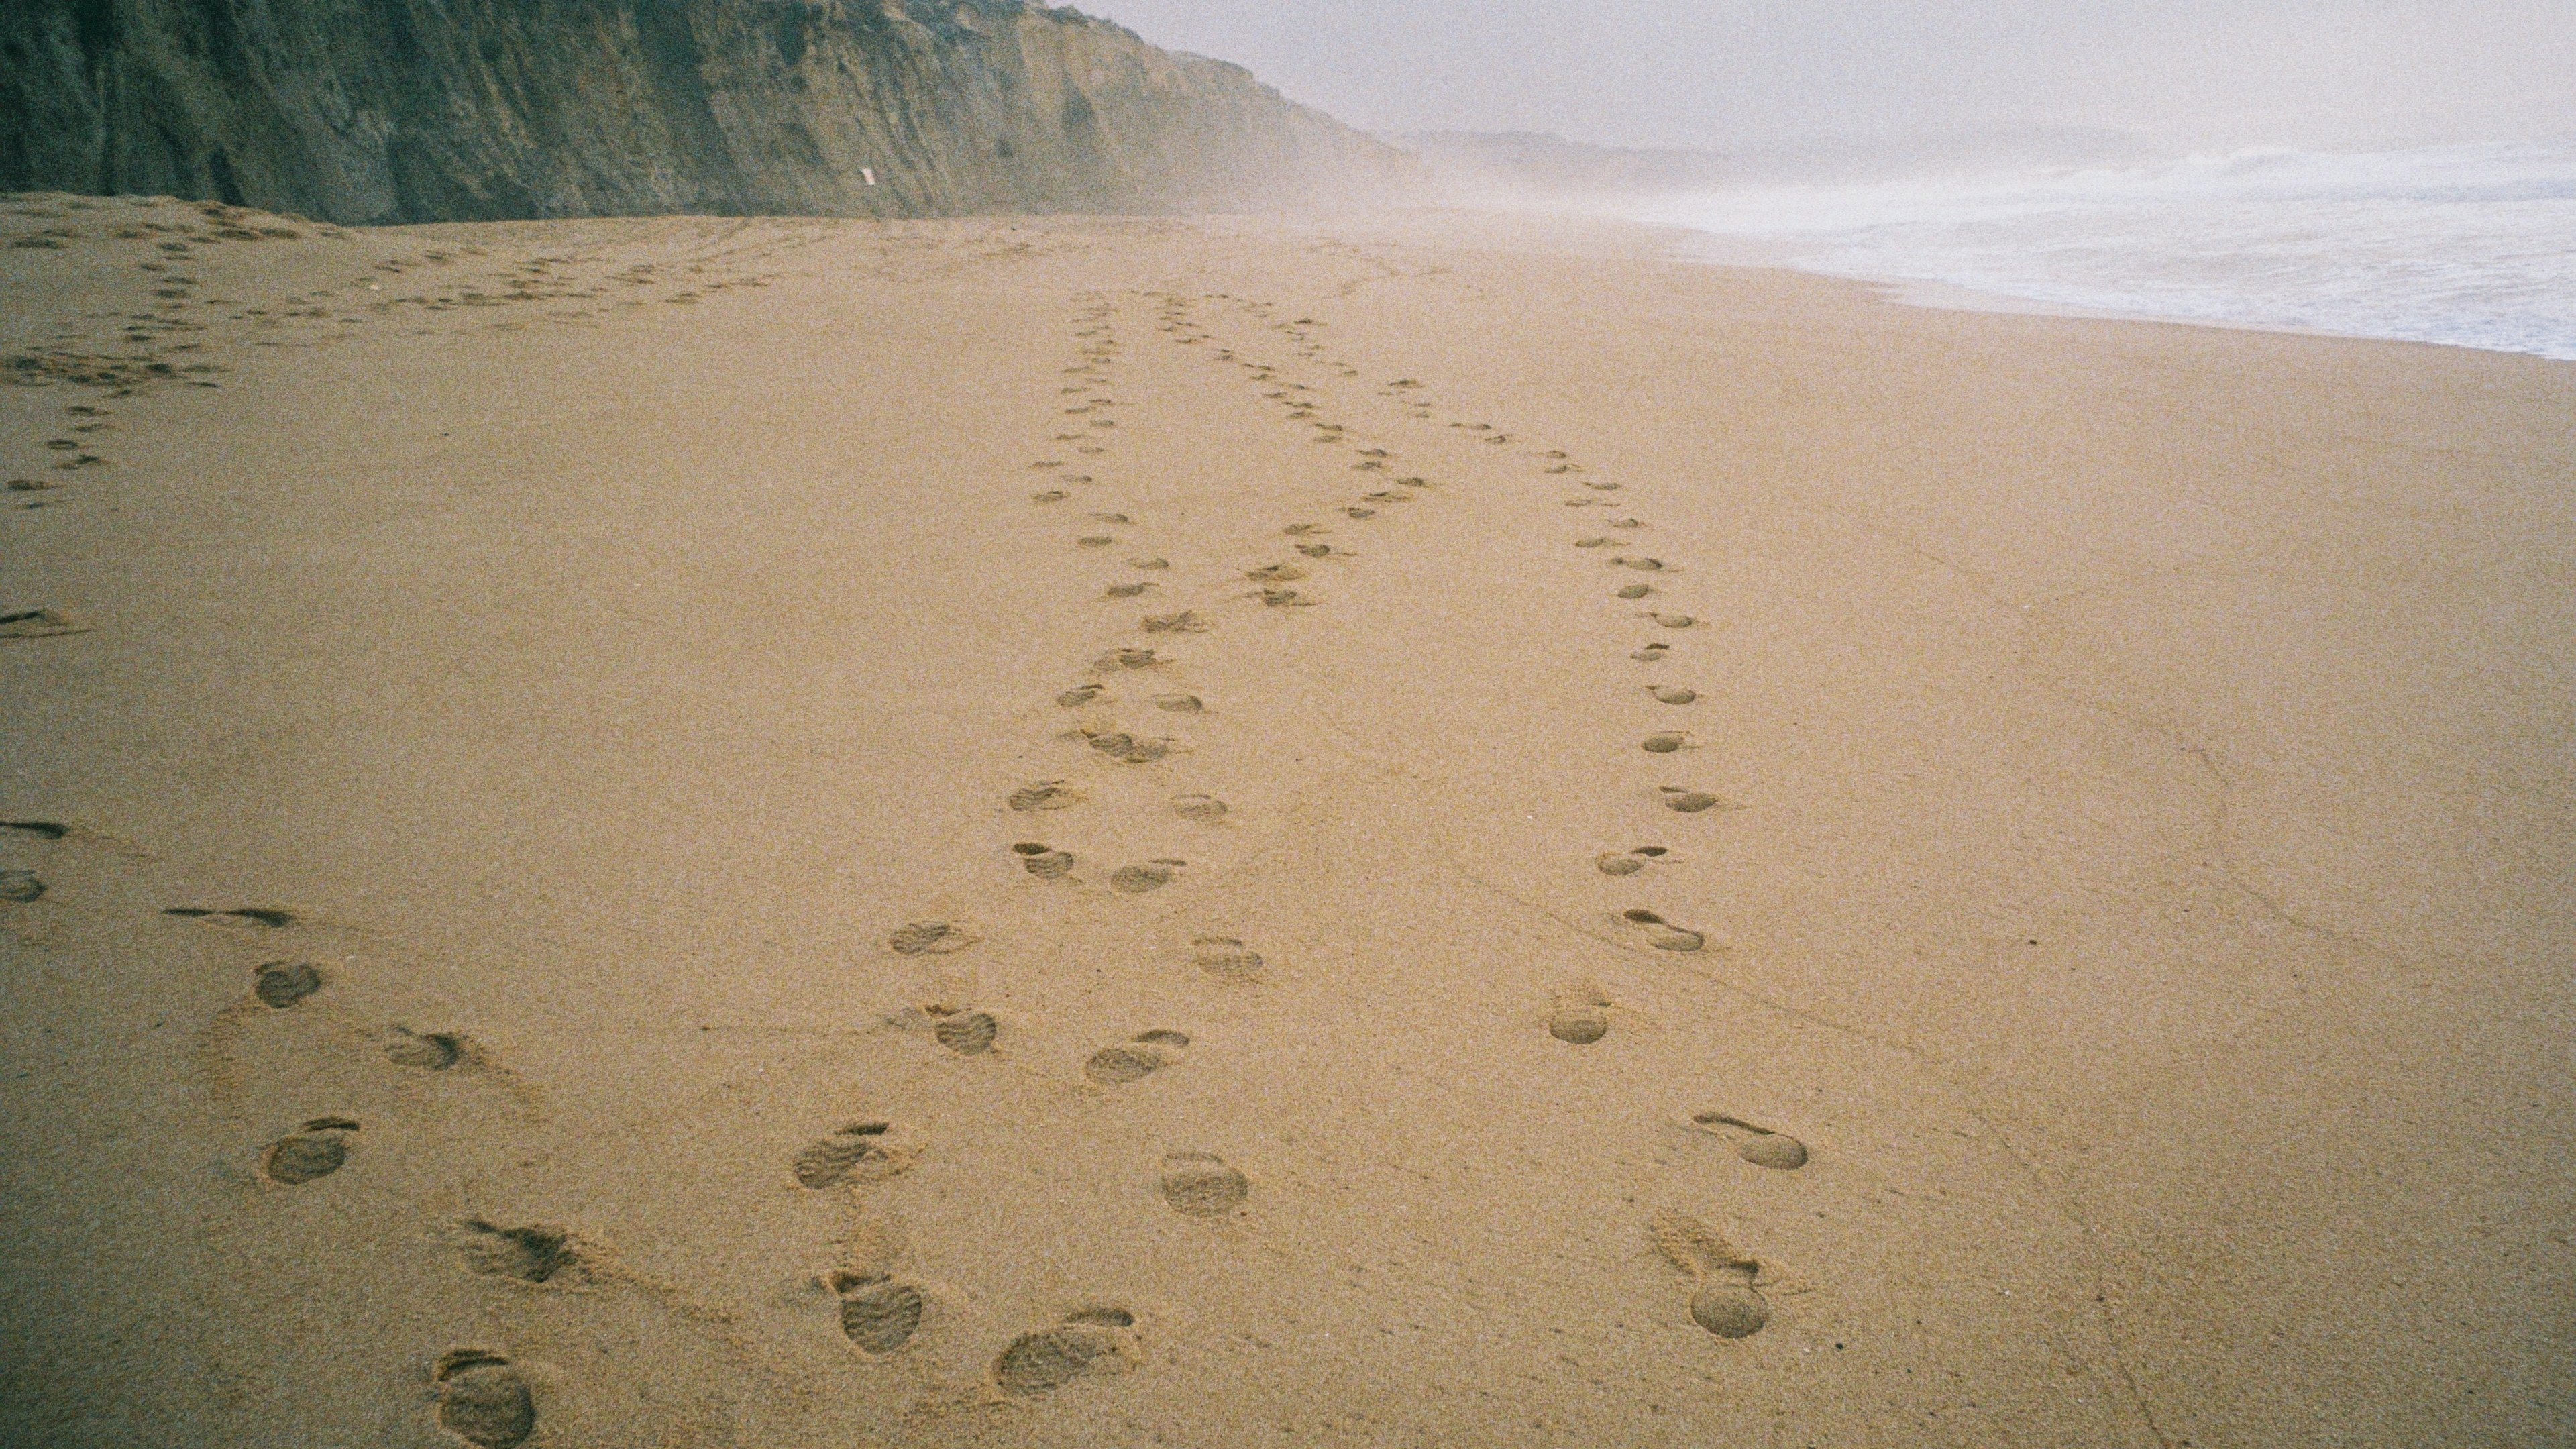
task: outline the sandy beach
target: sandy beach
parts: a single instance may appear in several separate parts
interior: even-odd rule
[[[2576,817],[2576,365],[2415,345],[1894,305],[1859,284],[1674,260],[1647,229],[1425,212],[1304,220],[600,221],[346,230],[191,203],[17,196],[1,204],[0,672],[0,1439],[19,1446],[2405,1446],[2576,1443],[2576,1100],[2568,1089]]]

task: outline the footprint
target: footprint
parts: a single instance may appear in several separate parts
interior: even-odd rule
[[[1669,614],[1650,611],[1640,616],[1648,618],[1661,627],[1676,629],[1690,628],[1697,622],[1694,616],[1686,614]]]
[[[465,1054],[463,1038],[447,1033],[416,1033],[396,1025],[387,1034],[384,1047],[387,1058],[397,1065],[430,1070],[445,1070],[457,1064]]]
[[[1155,586],[1149,582],[1132,583],[1109,585],[1105,590],[1105,597],[1116,599],[1137,598]]]
[[[1076,540],[1077,546],[1087,548],[1107,547],[1117,542],[1114,537],[1103,535],[1082,536]]]
[[[19,903],[33,902],[45,894],[47,887],[32,871],[21,869],[0,870],[0,901]]]
[[[1296,552],[1311,558],[1322,558],[1336,555],[1336,551],[1329,545],[1317,543],[1297,546]],[[1347,553],[1341,553],[1339,557],[1352,557]]]
[[[1082,1377],[1123,1371],[1129,1364],[1132,1349],[1126,1332],[1135,1322],[1133,1315],[1121,1309],[1099,1308],[1077,1312],[1055,1328],[1019,1335],[997,1357],[992,1368],[996,1384],[1006,1393],[1023,1396],[1051,1391]]]
[[[882,1275],[856,1275],[834,1273],[828,1283],[840,1300],[840,1323],[845,1336],[862,1351],[876,1356],[891,1352],[907,1343],[918,1329],[925,1309],[925,1298],[917,1288]]]
[[[964,1011],[951,1007],[934,1005],[923,1008],[924,1014],[934,1017],[933,1035],[940,1045],[960,1055],[983,1055],[991,1050],[998,1035],[998,1021],[988,1013],[980,1011]]]
[[[1576,540],[1573,546],[1582,549],[1592,549],[1607,545],[1613,541],[1605,536],[1596,536]]]
[[[268,1179],[286,1186],[301,1185],[335,1173],[347,1162],[347,1134],[358,1129],[356,1121],[342,1117],[323,1117],[306,1122],[303,1128],[272,1143],[262,1157],[262,1172]]]
[[[460,1247],[469,1269],[479,1274],[506,1277],[531,1284],[544,1283],[560,1275],[572,1275],[583,1266],[579,1254],[565,1230],[545,1225],[503,1228],[478,1218],[463,1222]]]
[[[1204,633],[1209,627],[1206,621],[1192,611],[1185,611],[1174,614],[1144,617],[1141,621],[1142,628],[1149,633]]]
[[[1588,1045],[1599,1041],[1608,1033],[1610,1023],[1606,1013],[1608,998],[1595,986],[1587,984],[1558,991],[1547,1026],[1550,1035],[1558,1040],[1577,1045]]]
[[[1167,1153],[1158,1186],[1168,1206],[1188,1217],[1211,1218],[1229,1215],[1242,1207],[1248,1198],[1249,1181],[1241,1171],[1225,1165],[1220,1157],[1201,1153]]]
[[[1631,654],[1632,659],[1643,662],[1655,662],[1661,660],[1670,649],[1670,645],[1665,643],[1649,643]]]
[[[1583,486],[1589,489],[1599,491],[1616,491],[1621,489],[1624,485],[1618,482],[1601,480],[1588,480],[1583,480]]]
[[[1009,808],[1016,812],[1027,813],[1065,809],[1080,803],[1082,795],[1060,782],[1052,781],[1031,784],[1014,791],[1008,798]]]
[[[1661,560],[1654,558],[1634,558],[1620,557],[1610,560],[1614,566],[1623,566],[1634,570],[1648,572],[1658,572],[1664,570],[1665,566]]]
[[[1603,874],[1620,877],[1636,874],[1649,862],[1666,854],[1666,847],[1642,846],[1627,852],[1609,852],[1596,857],[1596,866]]]
[[[863,1121],[846,1126],[798,1151],[791,1164],[796,1181],[810,1189],[824,1189],[846,1181],[872,1181],[894,1176],[908,1168],[915,1153],[889,1122]]]
[[[1223,819],[1229,811],[1226,803],[1215,797],[1203,794],[1184,794],[1174,797],[1173,806],[1176,814],[1186,819],[1202,823],[1212,823]]]
[[[1170,568],[1169,561],[1158,557],[1129,560],[1129,566],[1142,570],[1162,570]]]
[[[1143,1078],[1172,1064],[1171,1050],[1188,1046],[1189,1040],[1185,1033],[1157,1028],[1140,1034],[1131,1043],[1108,1046],[1095,1051],[1085,1063],[1084,1074],[1090,1081],[1103,1086],[1123,1085]]]
[[[1161,740],[1139,740],[1124,732],[1111,732],[1088,736],[1089,743],[1095,750],[1127,763],[1147,763],[1163,759],[1169,752],[1169,742]]]
[[[1624,600],[1632,600],[1644,598],[1652,593],[1651,586],[1642,583],[1623,586],[1615,592],[1615,596]]]
[[[1074,864],[1074,857],[1068,853],[1037,842],[1021,842],[1013,845],[1012,850],[1021,858],[1021,862],[1028,873],[1042,879],[1061,879],[1069,873]]]
[[[1281,588],[1266,588],[1259,591],[1259,599],[1265,607],[1310,607],[1320,601],[1302,596],[1297,590]]]
[[[1741,1339],[1757,1333],[1767,1324],[1768,1303],[1755,1287],[1760,1265],[1699,1219],[1667,1209],[1657,1211],[1651,1229],[1657,1252],[1694,1280],[1695,1288],[1690,1303],[1690,1315],[1697,1325],[1720,1338]]]
[[[899,955],[944,954],[971,946],[980,938],[952,923],[935,921],[910,923],[895,930],[889,937],[889,947]]]
[[[1048,490],[1032,495],[1032,501],[1041,504],[1048,504],[1064,500],[1069,495],[1061,490]]]
[[[305,963],[271,962],[258,967],[253,990],[258,999],[272,1008],[281,1009],[289,1008],[320,990],[323,982],[317,968]]]
[[[1193,963],[1213,975],[1230,979],[1247,979],[1262,970],[1263,959],[1259,953],[1248,948],[1243,941],[1235,938],[1201,937],[1193,940]]]
[[[1120,867],[1110,875],[1109,882],[1112,888],[1124,893],[1139,894],[1157,889],[1173,880],[1173,869],[1185,863],[1168,859],[1158,859],[1150,863]]]
[[[1647,753],[1664,754],[1674,753],[1690,747],[1686,732],[1660,732],[1644,738],[1641,746]]]
[[[1112,512],[1095,512],[1088,515],[1092,520],[1109,524],[1124,525],[1133,522],[1127,514]]]
[[[1204,709],[1203,701],[1194,694],[1166,694],[1152,697],[1152,702],[1158,709],[1176,713],[1199,713]]]
[[[1694,690],[1681,687],[1648,686],[1648,692],[1659,702],[1671,705],[1685,705],[1693,703],[1698,698]]]
[[[1096,684],[1086,684],[1065,691],[1056,696],[1056,703],[1062,707],[1075,708],[1090,704],[1102,696],[1103,686]]]
[[[1320,534],[1328,531],[1322,525],[1311,523],[1299,523],[1285,526],[1282,531],[1285,536],[1298,537]]]
[[[1621,912],[1622,920],[1643,933],[1649,945],[1657,949],[1678,952],[1696,952],[1703,948],[1706,939],[1703,933],[1671,925],[1653,912],[1641,909],[1631,909]]]
[[[1741,1159],[1754,1165],[1777,1170],[1797,1170],[1808,1162],[1808,1149],[1799,1139],[1724,1113],[1711,1111],[1694,1114],[1691,1121],[1701,1130],[1723,1137],[1733,1145]]]
[[[1292,582],[1304,580],[1310,575],[1303,569],[1289,564],[1273,564],[1248,571],[1246,577],[1256,582],[1271,583]]]
[[[1120,648],[1110,651],[1100,656],[1095,662],[1095,667],[1134,670],[1150,668],[1161,662],[1153,649]]]
[[[434,1376],[438,1387],[437,1419],[441,1427],[481,1449],[513,1449],[532,1435],[538,1417],[526,1378],[502,1354],[476,1349],[450,1351],[439,1359]]]

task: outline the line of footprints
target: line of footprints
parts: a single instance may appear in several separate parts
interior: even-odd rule
[[[1145,703],[1174,721],[1207,711],[1159,640],[1214,632],[1223,600],[1298,610],[1322,601],[1293,586],[1354,557],[1328,543],[1323,526],[1291,522],[1281,530],[1297,559],[1250,562],[1239,573],[1254,588],[1208,584],[1206,607],[1140,615],[1136,637],[1111,643],[1053,703],[1082,715],[1064,739],[1096,768],[1173,766],[1188,758],[1176,739],[1122,725],[1106,714],[1127,681],[1146,683]],[[1291,423],[1351,458],[1348,470],[1382,483],[1337,510],[1357,522],[1432,492],[1428,479],[1395,474],[1393,455],[1329,416],[1330,395],[1284,366],[1244,357],[1195,322],[1183,298],[1151,294],[1157,327],[1175,346],[1206,347],[1213,365],[1235,368]],[[1084,1377],[1122,1371],[1136,1362],[1135,1315],[1123,1308],[1087,1304],[1055,1323],[1014,1336],[989,1364],[993,1388],[1011,1397],[1042,1394]],[[1665,1209],[1648,1224],[1655,1251],[1690,1280],[1689,1317],[1718,1338],[1749,1337],[1769,1321],[1759,1262],[1700,1219]],[[537,1408],[526,1377],[500,1352],[460,1347],[434,1364],[440,1424],[482,1449],[511,1449],[535,1432]],[[1109,458],[1116,429],[1117,305],[1103,298],[1079,314],[1077,360],[1062,373],[1062,429],[1051,438],[1082,459]],[[474,1219],[457,1227],[457,1246],[473,1270],[533,1283],[621,1277],[615,1262],[561,1228],[540,1224],[505,1227]],[[799,1188],[821,1193],[904,1173],[927,1147],[923,1136],[891,1121],[847,1122],[794,1154],[788,1170]],[[889,1274],[836,1272],[827,1277],[848,1343],[867,1358],[895,1354],[916,1336],[928,1305],[920,1287]],[[1211,1153],[1175,1152],[1161,1162],[1156,1189],[1169,1210],[1193,1219],[1219,1220],[1243,1211],[1254,1189],[1248,1174]],[[361,1123],[346,1116],[308,1119],[266,1146],[259,1169],[267,1184],[293,1190],[346,1169]],[[1111,1090],[1175,1065],[1190,1046],[1186,1033],[1157,1027],[1092,1052],[1080,1069],[1089,1083]],[[1611,591],[1659,629],[1690,631],[1698,619],[1649,604],[1679,568],[1658,558],[1620,551],[1610,533],[1576,539],[1577,550],[1607,550],[1603,566],[1638,576]],[[1702,1111],[1688,1119],[1756,1168],[1795,1172],[1808,1162],[1808,1148],[1794,1136],[1723,1111]],[[411,1070],[500,1069],[462,1035],[392,1026],[377,1033],[387,1061]],[[1581,1049],[1611,1032],[1610,997],[1586,982],[1557,992],[1545,1028],[1555,1040]],[[245,988],[259,1009],[293,1012],[328,986],[328,974],[308,961],[262,961]],[[935,1003],[917,1013],[939,1047],[968,1058],[991,1052],[1003,1026],[990,1012]],[[1286,339],[1331,384],[1362,375],[1324,349],[1314,319],[1278,320],[1267,303],[1217,297]],[[1221,979],[1252,981],[1265,970],[1262,955],[1239,938],[1210,932],[1192,942],[1196,966]],[[962,924],[924,920],[895,929],[887,946],[900,957],[970,949],[979,938]],[[1011,842],[1007,859],[1039,880],[1081,885],[1077,856],[1038,839]],[[1071,776],[1028,783],[1007,796],[1010,812],[1036,820],[1087,801]],[[1706,936],[1641,908],[1618,917],[1638,944],[1678,953],[1704,949]],[[1187,867],[1179,856],[1116,864],[1104,878],[1109,891],[1129,896],[1161,889]],[[1568,508],[1603,509],[1621,485],[1592,478],[1561,451],[1538,452],[1542,474],[1579,484]],[[1092,464],[1045,458],[1032,466],[1050,482],[1034,501],[1056,506],[1097,488]],[[1167,559],[1135,554],[1103,593],[1120,602],[1172,587]],[[294,913],[270,907],[172,908],[166,914],[258,929],[294,926]],[[1138,522],[1124,510],[1098,508],[1073,542],[1078,550],[1114,550]],[[1601,853],[1593,863],[1605,877],[1633,877],[1668,857],[1665,846],[1647,845]],[[1225,801],[1186,789],[1167,796],[1171,814],[1191,826],[1225,820]],[[47,892],[34,870],[0,868],[0,908],[31,905]],[[1734,807],[1707,790],[1664,784],[1660,803],[1685,816]],[[1419,382],[1405,377],[1375,389],[1415,421],[1434,419]],[[60,841],[70,831],[58,822],[0,820],[0,839]],[[1694,748],[1688,730],[1649,733],[1642,750],[1660,758]],[[1651,681],[1639,686],[1659,704],[1686,708],[1700,698],[1691,687]],[[1447,426],[1492,445],[1513,441],[1487,424],[1455,420]],[[1658,639],[1630,656],[1662,673],[1674,650]],[[1643,520],[1618,516],[1609,529],[1643,530]]]
[[[1090,662],[1091,677],[1056,694],[1057,707],[1090,713],[1066,735],[1109,767],[1158,765],[1187,755],[1179,740],[1121,724],[1103,714],[1125,680],[1147,680],[1143,702],[1172,716],[1200,715],[1208,706],[1197,692],[1173,684],[1180,664],[1155,637],[1210,634],[1222,617],[1190,608],[1139,616],[1136,638],[1113,643]],[[1244,356],[1195,322],[1182,298],[1159,296],[1154,322],[1175,346],[1208,347],[1212,363],[1237,368],[1288,421],[1350,457],[1349,470],[1383,483],[1335,510],[1361,522],[1434,491],[1426,477],[1396,474],[1395,455],[1330,416],[1330,395],[1285,367]],[[1649,1225],[1657,1252],[1692,1280],[1690,1318],[1719,1338],[1746,1338],[1769,1321],[1759,1262],[1700,1219],[1666,1210]],[[1015,1338],[994,1362],[993,1381],[1012,1394],[1040,1392],[1084,1374],[1125,1368],[1132,1316],[1122,1309],[1086,1308],[1060,1324]],[[1065,428],[1050,438],[1086,460],[1111,456],[1119,403],[1111,384],[1121,353],[1115,306],[1103,300],[1080,315],[1077,359],[1060,391]],[[921,1322],[920,1290],[885,1276],[836,1278],[850,1340],[871,1355],[899,1349]],[[1243,1171],[1210,1154],[1175,1153],[1164,1160],[1159,1189],[1170,1209],[1196,1218],[1228,1217],[1247,1203],[1253,1186]],[[1316,566],[1349,561],[1320,524],[1295,522],[1280,530],[1298,557],[1242,567],[1254,590],[1233,596],[1270,608],[1304,608],[1323,601],[1300,588]],[[824,1186],[855,1173],[900,1171],[909,1148],[886,1142],[895,1129],[872,1121],[811,1147]],[[1139,1080],[1177,1061],[1189,1038],[1159,1028],[1095,1051],[1081,1067],[1086,1079],[1105,1088]],[[1807,1147],[1795,1137],[1724,1111],[1692,1114],[1693,1127],[1728,1140],[1741,1160],[1761,1169],[1792,1172],[1807,1164]],[[1559,1042],[1588,1047],[1610,1033],[1609,997],[1588,983],[1559,992],[1546,1028]],[[1362,376],[1323,349],[1312,318],[1279,321],[1265,304],[1220,297],[1297,345],[1292,351],[1333,379]],[[989,1050],[1001,1027],[989,1013],[945,1005],[923,1008],[939,1043],[968,1056]],[[1248,979],[1263,971],[1263,957],[1236,937],[1204,934],[1192,942],[1196,965],[1220,977]],[[1098,494],[1096,464],[1044,458],[1032,466],[1050,482],[1032,500],[1047,507]],[[1705,934],[1634,908],[1619,919],[1641,944],[1678,953],[1703,949]],[[1089,798],[1070,777],[1028,783],[1009,795],[1010,810],[1033,817],[1078,806]],[[976,938],[952,922],[913,922],[896,931],[888,944],[900,955],[966,949]],[[1017,840],[1008,848],[1021,869],[1048,882],[1077,880],[1078,856],[1042,840]],[[1110,891],[1136,895],[1168,884],[1187,862],[1170,856],[1114,866],[1105,878]],[[1153,577],[1116,577],[1104,597],[1124,601],[1174,589],[1165,558],[1130,555],[1127,568]],[[1090,509],[1074,548],[1116,550],[1139,521],[1128,510]],[[1540,453],[1543,474],[1569,477],[1585,491],[1566,500],[1568,508],[1601,508],[1620,484],[1589,479],[1562,451]],[[1649,845],[1601,854],[1594,863],[1603,876],[1631,877],[1668,856],[1666,847]],[[1722,797],[1690,786],[1658,786],[1659,803],[1682,816],[1734,808]],[[1225,818],[1227,804],[1203,792],[1170,795],[1173,813],[1203,824]],[[1389,381],[1377,393],[1417,420],[1434,416],[1411,378]],[[1661,580],[1681,571],[1661,559],[1615,552],[1604,566]],[[1688,730],[1649,733],[1642,751],[1659,758],[1694,748]],[[1649,682],[1641,688],[1660,705],[1689,706],[1699,698],[1690,687]],[[1692,630],[1697,618],[1650,605],[1637,615],[1660,629]],[[1657,584],[1642,577],[1613,588],[1619,601],[1655,600]],[[1666,665],[1673,646],[1660,640],[1640,645],[1633,659]],[[1513,441],[1486,423],[1450,424],[1493,445]],[[1599,550],[1614,542],[1608,535],[1577,539],[1576,549]],[[1609,528],[1643,530],[1643,520],[1620,516]]]

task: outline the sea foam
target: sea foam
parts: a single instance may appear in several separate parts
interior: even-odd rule
[[[2347,154],[2261,149],[2142,167],[1830,185],[1745,187],[1669,197],[1633,213],[1643,219],[1761,243],[1800,270],[1897,282],[1933,283],[2072,308],[2187,320],[2436,343],[2576,360],[2576,143],[2523,142]]]

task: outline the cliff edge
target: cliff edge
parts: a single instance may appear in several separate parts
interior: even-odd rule
[[[672,213],[927,216],[998,212],[1191,210],[1354,199],[1414,180],[1412,158],[1282,96],[1236,65],[1156,49],[1122,27],[1074,11],[1009,0],[16,0],[0,7],[0,190],[177,194],[356,224]]]

